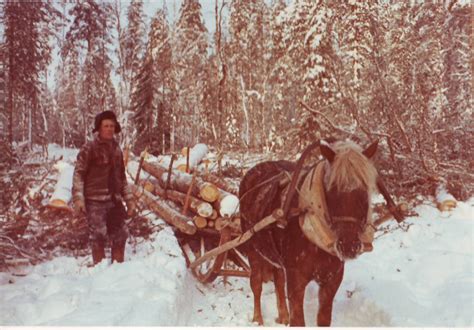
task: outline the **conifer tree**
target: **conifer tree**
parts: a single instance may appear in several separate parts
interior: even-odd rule
[[[83,117],[79,110],[80,86],[80,67],[78,49],[72,49],[66,58],[61,57],[56,74],[56,79],[55,98],[57,106],[57,116],[59,120],[57,124],[57,132],[61,132],[61,144],[69,146],[79,145],[83,139],[82,121]]]
[[[205,90],[206,76],[206,70],[208,42],[207,30],[204,24],[201,12],[201,6],[198,0],[184,0],[180,8],[178,20],[176,24],[173,40],[173,78],[175,86],[174,91],[176,93],[173,108],[173,119],[175,130],[173,135],[178,148],[187,145],[194,145],[199,139],[202,133],[200,127],[197,123],[202,124],[203,99]]]
[[[171,47],[169,41],[169,29],[166,15],[164,10],[160,9],[156,13],[151,23],[147,47],[142,66],[138,73],[134,79],[134,87],[131,100],[131,107],[136,130],[134,136],[134,148],[137,153],[148,147],[149,152],[160,154],[170,149],[170,133],[171,129],[170,124],[171,98],[170,92],[171,82],[170,78],[171,60]]]
[[[29,2],[7,1],[3,5],[3,15],[2,19],[4,27],[5,49],[7,60],[8,118],[9,116],[8,136],[10,143],[17,139],[28,140],[30,148],[36,137],[42,130],[38,125],[41,121],[39,117],[40,109],[40,98],[42,91],[42,81],[46,69],[51,60],[52,49],[50,39],[54,34],[59,25],[60,13],[50,2]],[[16,129],[12,130],[15,124]]]
[[[64,56],[68,56],[72,49],[77,48],[83,52],[84,62],[80,64],[82,69],[81,76],[81,91],[79,107],[82,116],[81,129],[84,138],[90,134],[91,130],[89,125],[93,121],[93,117],[99,112],[107,110],[115,110],[116,106],[115,91],[110,76],[112,68],[112,64],[109,55],[109,47],[111,43],[111,30],[113,22],[112,9],[110,3],[98,3],[93,0],[87,0],[87,1],[76,3],[69,13],[73,18],[72,24],[66,35],[66,41],[63,48]]]
[[[232,88],[234,93],[233,100],[235,109],[240,109],[244,112],[240,117],[243,124],[241,131],[243,135],[243,141],[247,147],[256,148],[262,147],[266,140],[267,125],[266,124],[267,114],[264,107],[265,81],[268,68],[267,62],[265,58],[266,50],[267,31],[265,29],[268,14],[266,4],[261,0],[253,0],[249,1],[237,0],[232,2],[229,21],[230,44],[229,49],[230,53],[229,60],[233,84]]]
[[[122,102],[125,110],[129,110],[130,102],[130,94],[133,89],[132,83],[135,77],[139,72],[145,50],[145,42],[146,32],[145,17],[142,0],[132,0],[127,10],[127,26],[122,33],[119,37],[119,42],[121,61],[120,66],[118,69],[124,87],[121,91]]]

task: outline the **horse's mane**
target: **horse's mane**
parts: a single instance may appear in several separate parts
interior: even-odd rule
[[[330,145],[331,147],[336,154],[336,155],[332,163],[327,162],[325,178],[326,189],[335,188],[340,191],[350,191],[356,189],[366,189],[369,193],[374,190],[377,176],[377,172],[373,163],[361,152],[363,151],[361,147],[352,141],[338,141]]]

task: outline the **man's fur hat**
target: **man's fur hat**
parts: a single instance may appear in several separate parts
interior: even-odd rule
[[[96,115],[94,125],[93,133],[99,131],[101,124],[103,120],[108,119],[113,120],[115,123],[115,133],[120,133],[121,131],[121,127],[117,120],[116,115],[111,111],[104,111]]]

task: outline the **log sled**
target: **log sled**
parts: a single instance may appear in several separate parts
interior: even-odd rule
[[[288,202],[277,209],[270,215],[262,219],[246,232],[242,232],[240,224],[238,188],[224,179],[208,171],[210,161],[205,158],[208,151],[207,146],[200,144],[192,148],[184,148],[181,157],[174,163],[174,157],[160,157],[152,161],[144,151],[139,158],[135,158],[127,151],[124,158],[125,167],[130,179],[129,186],[140,206],[153,212],[174,228],[188,266],[199,281],[205,283],[213,282],[218,276],[238,276],[249,277],[250,269],[247,259],[239,249],[246,242],[252,238],[255,233],[272,225],[285,226],[289,215]],[[48,205],[53,208],[69,209],[70,191],[72,183],[71,166],[64,165],[59,172],[57,188]],[[376,227],[393,218],[389,212],[385,212],[374,221]],[[293,180],[285,176],[284,184],[294,189]],[[400,212],[406,213],[408,205],[402,204],[398,206]],[[198,164],[205,164],[204,171],[198,171]],[[299,173],[289,173],[294,176]],[[292,197],[290,192],[286,197]]]

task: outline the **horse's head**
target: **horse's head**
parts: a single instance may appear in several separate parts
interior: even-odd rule
[[[335,248],[341,260],[352,259],[362,253],[363,245],[361,241],[361,235],[366,228],[370,205],[370,197],[372,190],[375,186],[377,172],[370,159],[375,154],[377,147],[377,141],[364,150],[354,143],[345,141],[330,145],[321,144],[321,153],[327,160],[324,180],[326,200],[329,217],[329,223],[336,236]]]

